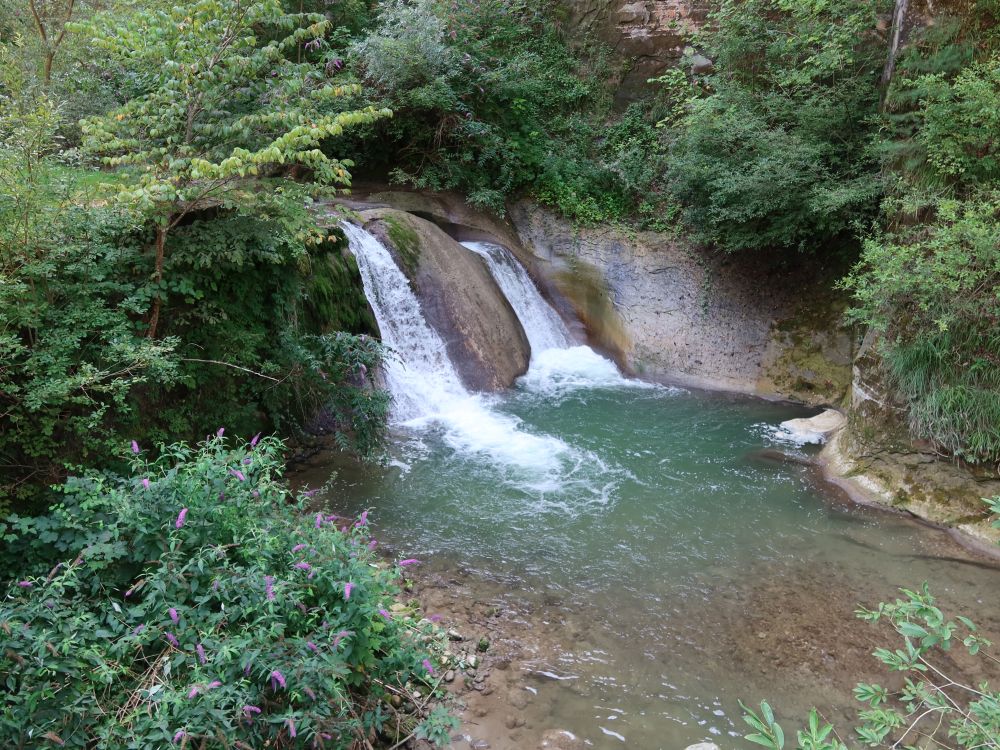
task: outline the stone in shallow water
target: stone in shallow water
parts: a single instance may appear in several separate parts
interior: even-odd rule
[[[702,742],[694,744],[688,746],[685,750],[720,750],[719,746],[714,743],[708,742]]]
[[[577,750],[584,747],[584,743],[575,735],[567,730],[560,730],[552,729],[544,732],[539,746],[539,750]]]
[[[804,442],[823,442],[831,435],[842,427],[846,421],[845,416],[836,410],[828,409],[813,417],[788,420],[781,423],[780,427],[797,440]]]

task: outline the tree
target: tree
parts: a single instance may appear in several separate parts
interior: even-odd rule
[[[35,28],[42,46],[43,54],[43,78],[46,85],[51,81],[53,61],[64,38],[71,22],[77,5],[77,0],[28,0],[29,8]]]
[[[202,0],[165,9],[142,11],[119,21],[100,15],[87,25],[96,47],[150,81],[146,92],[106,115],[82,122],[85,152],[102,156],[107,166],[123,169],[131,179],[119,199],[140,209],[155,224],[154,261],[147,335],[156,339],[165,292],[163,271],[169,233],[193,213],[212,208],[251,210],[260,200],[274,205],[285,201],[301,203],[303,192],[288,178],[296,171],[307,171],[318,186],[350,185],[349,162],[326,156],[319,147],[323,140],[392,113],[371,107],[355,111],[340,111],[337,100],[360,91],[356,85],[337,85],[325,66],[296,61],[299,44],[318,54],[331,24],[320,14],[286,14],[278,0]],[[263,177],[280,178],[270,191],[258,190]],[[325,236],[318,232],[302,238],[304,242],[319,242]]]

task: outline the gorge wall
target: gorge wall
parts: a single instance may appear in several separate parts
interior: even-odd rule
[[[645,87],[647,79],[661,75],[668,67],[678,64],[692,32],[698,29],[705,20],[710,3],[704,0],[566,0],[565,4],[572,33],[578,37],[598,40],[610,48],[615,61],[620,67],[620,78],[616,98],[620,104],[636,99]]]

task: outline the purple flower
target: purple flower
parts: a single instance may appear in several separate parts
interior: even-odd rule
[[[170,644],[179,649],[180,644],[174,635],[170,632],[166,631],[164,635]]]
[[[361,514],[358,521],[354,524],[356,528],[360,528],[368,523],[368,517],[369,511],[365,510]]]
[[[310,498],[314,496],[318,490],[314,489],[313,490],[305,491],[301,493],[304,497]]]
[[[145,628],[145,624],[140,624],[133,629],[132,634],[133,635],[137,635],[141,633]]]
[[[177,610],[172,607],[168,609],[168,614],[171,620],[176,624],[179,622],[179,616]]]
[[[225,431],[224,427],[220,427],[217,431],[217,437],[221,438],[222,437],[223,437]]]
[[[252,463],[252,459],[248,456],[243,459],[242,462],[243,465],[249,465]]]
[[[252,662],[247,664],[244,668],[244,674],[248,677],[252,668]]]
[[[31,588],[33,585],[33,583],[27,580],[21,580],[23,581],[19,581],[17,585],[22,588]]]
[[[196,644],[196,651],[200,664],[204,665],[207,661],[205,651],[201,643]]]
[[[311,651],[318,652],[318,647],[312,642],[307,640],[306,645]]]
[[[442,615],[438,614],[431,614],[428,619],[432,622],[435,623],[439,622],[442,619]]]
[[[351,592],[354,587],[353,583],[347,582],[344,587],[344,595],[345,601],[350,599]]]
[[[215,579],[212,584],[212,588],[213,592],[214,592],[218,591],[220,584],[219,580]]]
[[[274,601],[275,595],[273,590],[274,576],[265,576],[265,585],[266,597],[268,601]]]
[[[147,478],[143,478],[141,481],[142,486],[147,490],[150,488],[150,480]]]
[[[316,700],[316,696],[315,694],[309,687],[305,687],[304,692],[314,701]]]
[[[387,620],[391,620],[391,616],[389,612],[387,610],[383,609],[379,609],[379,614],[385,618]]]
[[[240,482],[245,481],[246,477],[240,470],[230,470],[229,473],[236,477]]]
[[[320,529],[323,523],[323,517],[322,513],[317,513],[315,521],[315,528]]]
[[[277,687],[286,688],[286,681],[284,676],[279,670],[275,670],[270,673],[269,677],[271,681],[272,689],[276,691]]]
[[[311,566],[305,561],[300,561],[293,566],[297,569],[304,570],[310,570]]]
[[[187,695],[187,697],[189,700],[195,697],[199,692],[199,687],[195,686],[190,689],[190,690]]]
[[[261,709],[254,705],[246,705],[242,707],[245,714],[261,714]]]
[[[252,448],[256,446],[261,436],[261,432],[258,432],[252,439],[250,442],[250,447]]]
[[[130,588],[125,592],[124,597],[127,598],[131,597],[134,592],[134,588]]]
[[[180,529],[184,525],[188,509],[186,507],[181,509],[179,513],[175,522],[175,528]]]
[[[295,738],[296,736],[296,729],[295,724],[293,719],[290,718],[286,720],[289,730],[290,737]]]
[[[222,682],[218,680],[214,680],[207,685],[207,689],[211,690],[222,686]]]
[[[137,441],[133,440],[131,442],[131,449],[133,454],[138,454],[140,453],[140,449],[138,444]]]
[[[173,744],[177,744],[186,734],[184,730],[178,730],[174,735],[172,740]]]
[[[418,564],[420,563],[420,560],[410,558],[412,559],[406,559],[399,562],[398,565],[401,567],[405,567]]]
[[[432,665],[429,660],[425,658],[422,662],[422,664],[425,669],[430,675],[434,675],[434,670]]]
[[[292,553],[296,553],[306,547],[306,544],[302,543],[295,545],[291,550]]]
[[[379,543],[375,540],[373,539],[368,543],[367,548],[370,551],[374,551],[378,544]]]
[[[344,638],[353,634],[349,631],[343,630],[337,633],[334,638],[332,644],[333,648],[336,648],[340,641]]]

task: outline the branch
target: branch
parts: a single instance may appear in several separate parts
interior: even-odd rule
[[[254,370],[233,364],[216,360],[193,358],[182,358],[181,361],[214,364],[228,367],[249,373],[258,377],[266,379],[276,383],[280,382],[278,379]]]

